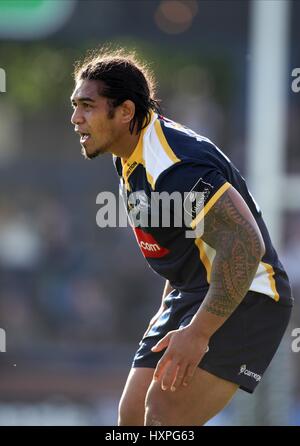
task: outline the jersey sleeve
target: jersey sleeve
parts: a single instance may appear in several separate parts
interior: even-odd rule
[[[191,161],[178,163],[165,171],[161,175],[157,180],[155,190],[160,193],[165,192],[169,194],[177,193],[178,201],[179,204],[174,204],[172,208],[173,213],[181,212],[184,218],[184,226],[194,229],[214,205],[223,194],[231,185],[223,173],[217,167],[196,162]]]

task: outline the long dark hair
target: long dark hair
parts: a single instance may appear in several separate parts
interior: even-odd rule
[[[99,88],[99,94],[109,99],[112,110],[126,100],[130,100],[134,102],[135,106],[135,114],[130,123],[129,129],[132,134],[135,126],[138,133],[149,124],[151,117],[151,110],[161,114],[159,100],[155,98],[155,81],[153,75],[147,66],[139,61],[134,52],[128,52],[124,49],[111,50],[108,46],[99,50],[95,50],[82,62],[77,62],[75,66],[74,77],[76,82],[81,79],[96,80],[101,81]]]

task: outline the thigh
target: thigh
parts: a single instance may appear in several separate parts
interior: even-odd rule
[[[232,398],[238,388],[237,384],[218,377],[198,367],[190,384],[186,387],[181,386],[174,392],[162,390],[159,382],[152,381],[146,396],[146,425],[193,426],[198,426],[204,424],[222,410]]]
[[[126,425],[137,426],[144,425],[145,403],[145,398],[153,377],[154,369],[152,368],[132,368],[129,374],[120,400],[119,409],[119,418],[118,425]]]

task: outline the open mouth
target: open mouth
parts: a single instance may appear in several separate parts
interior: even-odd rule
[[[83,144],[92,136],[88,133],[80,133],[80,143]]]

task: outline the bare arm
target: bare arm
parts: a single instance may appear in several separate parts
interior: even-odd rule
[[[244,200],[232,186],[223,195],[207,215],[204,222],[204,234],[201,239],[217,251],[212,266],[210,287],[203,303],[192,321],[194,327],[198,329],[200,333],[209,337],[226,321],[243,299],[248,291],[257,270],[260,260],[264,253],[264,243],[259,229],[254,218]]]
[[[256,222],[244,200],[234,188],[230,187],[219,199],[205,216],[203,240],[215,250],[216,254],[212,265],[210,285],[206,297],[189,325],[179,330],[172,330],[151,349],[156,352],[168,347],[156,368],[154,375],[154,379],[161,381],[161,386],[163,390],[169,389],[174,390],[182,384],[187,385],[193,377],[196,368],[206,351],[210,338],[230,316],[240,303],[248,291],[256,272],[265,248],[261,234]]]

